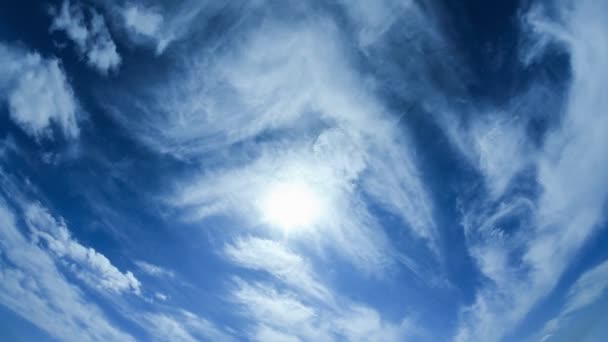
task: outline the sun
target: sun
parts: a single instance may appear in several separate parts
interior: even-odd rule
[[[315,224],[320,218],[322,211],[321,197],[317,194],[311,186],[300,182],[283,182],[271,186],[261,202],[261,208],[263,219],[266,223],[280,228],[287,231],[306,228]]]

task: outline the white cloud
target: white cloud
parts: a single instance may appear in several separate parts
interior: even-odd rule
[[[170,341],[191,342],[204,340],[217,341],[234,341],[234,338],[221,330],[212,323],[190,312],[181,310],[174,314],[148,313],[143,316],[141,325],[149,331],[154,340],[161,341]]]
[[[171,45],[187,38],[210,23],[213,17],[222,11],[233,6],[235,4],[204,0],[191,0],[175,2],[149,2],[143,3],[129,0],[125,1],[96,0],[95,3],[103,9],[114,31],[119,31],[124,33],[129,42],[139,46],[153,46],[156,54],[161,55]],[[255,7],[255,2],[237,5]]]
[[[333,323],[338,332],[348,341],[400,341],[404,339],[405,333],[400,325],[395,325],[385,322],[377,311],[365,306],[353,305],[344,313],[342,317],[337,318]]]
[[[57,339],[62,340],[73,340],[106,341],[111,340],[134,341],[133,337],[123,331],[112,323],[108,319],[97,306],[88,300],[80,290],[66,279],[57,268],[55,258],[41,247],[27,240],[16,226],[14,213],[8,207],[4,200],[0,199],[0,249],[2,253],[0,272],[0,303]]]
[[[233,294],[233,300],[243,306],[243,313],[253,321],[255,326],[252,338],[259,337],[260,332],[268,334],[281,340],[298,340],[331,341],[343,339],[351,341],[400,341],[404,339],[408,332],[404,330],[405,326],[392,324],[383,320],[375,310],[365,306],[350,303],[336,308],[317,306],[306,303],[306,297],[301,297],[289,291],[280,291],[270,285],[256,284],[251,284],[238,280],[238,287]]]
[[[269,273],[284,285],[284,290],[280,290],[269,282],[264,284],[249,282],[236,278],[236,288],[232,293],[233,301],[243,307],[243,314],[251,320],[253,325],[250,338],[257,340],[293,341],[302,340],[329,341],[344,339],[351,341],[398,341],[415,331],[404,321],[398,325],[388,322],[381,317],[380,313],[371,307],[348,300],[336,290],[329,289],[319,278],[307,260],[280,242],[255,238],[240,238],[236,243],[227,245],[224,252],[231,261],[242,267]]]
[[[135,304],[134,298],[153,304],[142,292],[140,281],[130,272],[123,273],[104,256],[92,248],[84,246],[74,239],[62,218],[55,218],[42,204],[28,200],[28,192],[39,194],[38,190],[30,183],[24,184],[0,168],[0,260],[0,303],[60,340],[123,341],[134,341],[133,337],[110,322],[100,308],[81,291],[75,278],[92,288],[102,291],[103,296],[95,299],[107,300],[114,311],[147,331],[153,339],[167,341],[198,341],[202,340],[233,341],[233,337],[210,321],[191,312],[164,304],[158,304],[165,312],[146,310]],[[173,273],[158,266],[136,260],[135,264],[157,276],[172,277]],[[15,213],[22,213],[21,220],[29,238],[17,228]],[[163,302],[170,298],[163,293],[152,292],[153,297]],[[22,210],[11,210],[1,194],[11,199],[11,204]],[[135,293],[138,297],[115,296],[126,292]],[[64,273],[72,273],[75,277],[66,277]]]
[[[79,3],[71,4],[69,0],[64,0],[60,8],[52,10],[53,20],[51,27],[51,31],[64,31],[67,36],[76,46],[78,52],[86,57],[87,63],[101,73],[106,74],[110,71],[116,71],[121,63],[121,58],[117,51],[117,48],[106,25],[104,17],[94,9],[90,7],[83,8]]]
[[[293,287],[301,290],[313,297],[325,302],[331,302],[333,299],[327,289],[314,278],[312,271],[312,266],[304,259],[290,250],[283,244],[270,240],[255,238],[240,238],[232,245],[227,245],[224,250],[224,254],[233,262],[243,267],[258,270],[266,271],[282,281]]]
[[[115,11],[121,14],[124,22],[124,26],[133,41],[138,42],[153,41],[156,45],[156,53],[161,54],[173,38],[165,35],[164,26],[164,19],[160,12],[151,8],[147,8],[136,4],[130,3],[121,8],[116,7]]]
[[[29,52],[0,43],[0,71],[3,75],[0,85],[2,92],[0,99],[7,102],[11,119],[29,135],[37,139],[52,136],[51,125],[56,125],[68,139],[78,137],[79,131],[76,112],[78,107],[72,90],[58,60],[52,58],[46,59],[35,53]]]
[[[568,325],[567,319],[576,312],[596,302],[605,292],[608,287],[608,260],[583,273],[576,282],[571,287],[566,298],[566,302],[557,316],[546,323],[542,331],[543,341],[549,340],[559,329],[567,329]]]
[[[303,303],[294,295],[287,293],[282,293],[273,288],[259,284],[251,285],[241,281],[236,291],[233,293],[234,301],[238,304],[242,305],[245,315],[258,324],[262,324],[270,327],[286,335],[299,336],[304,340],[327,341],[331,340],[331,336],[319,314],[314,308]]]
[[[416,160],[408,139],[373,94],[374,89],[349,64],[349,56],[339,31],[331,22],[322,18],[312,22],[284,24],[271,20],[240,39],[228,35],[223,42],[230,47],[213,54],[204,49],[184,61],[185,73],[177,72],[164,84],[152,86],[133,99],[121,94],[111,97],[119,103],[107,107],[114,117],[146,144],[159,151],[194,162],[205,155],[205,168],[177,186],[177,195],[170,200],[171,205],[188,209],[189,218],[203,219],[209,216],[228,213],[250,218],[254,215],[257,198],[276,180],[291,180],[312,184],[334,201],[330,210],[336,215],[323,222],[327,226],[328,238],[345,257],[369,270],[380,269],[393,262],[388,242],[376,217],[371,214],[363,197],[364,193],[403,221],[414,239],[426,241],[428,248],[438,254],[438,233],[433,217],[433,206],[417,169]],[[272,138],[254,143],[254,137],[267,135]]]
[[[265,325],[259,325],[256,329],[255,334],[253,338],[254,341],[265,342],[297,342],[302,341],[297,337],[293,336],[280,332],[269,327]]]
[[[154,295],[155,298],[161,301],[166,301],[170,298],[167,295],[159,292],[155,292]]]
[[[400,24],[399,20],[407,17],[408,21],[413,22],[417,22],[423,18],[420,14],[420,8],[412,1],[385,0],[373,1],[359,1],[355,2],[344,0],[339,1],[355,24],[355,28],[360,46],[365,49],[372,47],[376,43],[381,42],[384,35],[395,25]]]
[[[156,265],[143,261],[136,261],[135,263],[140,270],[151,276],[158,277],[174,278],[176,274],[172,271],[164,268],[160,266]]]
[[[149,9],[138,6],[139,5],[129,4],[124,11],[124,18],[126,27],[133,30],[135,33],[147,36],[153,36],[158,33],[163,22],[163,18],[160,14]]]
[[[470,163],[480,170],[489,191],[493,198],[499,198],[507,189],[514,176],[528,166],[533,164],[536,151],[532,147],[526,135],[525,123],[512,107],[505,112],[495,113],[476,113],[475,118],[469,119],[466,125],[456,122],[447,115],[440,117],[445,130],[452,142]]]
[[[56,220],[47,210],[38,203],[31,203],[24,208],[25,220],[31,232],[35,242],[44,241],[50,252],[58,258],[71,262],[70,266],[77,276],[92,286],[119,293],[124,292],[132,292],[140,295],[141,282],[129,271],[123,273],[114,266],[104,255],[99,253],[92,248],[83,246],[73,238],[62,220]]]
[[[291,233],[302,241],[314,246],[334,249],[346,260],[367,273],[379,275],[394,262],[390,254],[391,246],[375,218],[369,212],[366,205],[353,190],[352,176],[347,175],[357,171],[348,168],[349,155],[331,151],[330,148],[342,149],[344,145],[331,143],[324,147],[306,145],[301,148],[286,145],[281,153],[276,146],[269,146],[270,152],[242,167],[208,172],[199,180],[190,181],[189,185],[178,193],[179,197],[172,199],[172,204],[179,207],[192,208],[191,213],[194,219],[203,219],[211,215],[235,213],[253,225],[263,224],[263,214],[258,205],[274,183],[298,181],[311,187],[318,193],[323,194],[325,213],[318,218],[318,222],[312,223],[305,228]],[[345,161],[343,165],[335,164],[341,160]]]
[[[459,330],[459,340],[499,340],[519,322],[524,318],[531,308],[554,288],[568,263],[595,231],[604,218],[603,210],[608,196],[608,183],[604,175],[608,173],[608,156],[605,151],[608,141],[604,132],[608,124],[608,101],[603,91],[608,85],[608,43],[601,38],[608,27],[601,14],[608,10],[606,2],[588,1],[556,3],[557,17],[539,17],[538,10],[533,11],[526,25],[533,25],[542,39],[558,43],[570,53],[571,76],[564,116],[560,120],[560,126],[549,131],[535,161],[538,170],[537,180],[542,190],[526,225],[512,234],[505,230],[498,242],[491,239],[478,239],[477,232],[469,237],[472,250],[485,250],[489,252],[476,256],[479,263],[488,265],[482,268],[492,281],[480,290],[473,305],[463,312],[463,323]],[[533,51],[537,55],[543,51]]]

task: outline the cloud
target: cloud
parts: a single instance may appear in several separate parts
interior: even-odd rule
[[[201,318],[190,312],[182,310],[175,314],[148,313],[143,316],[142,323],[143,327],[149,331],[154,340],[163,341],[184,341],[184,342],[205,340],[218,341],[235,341],[235,339],[215,326],[213,323]]]
[[[169,46],[183,42],[189,45],[193,43],[187,39],[190,35],[200,32],[210,25],[214,17],[221,14],[221,12],[234,7],[240,10],[246,10],[242,7],[250,7],[255,8],[257,2],[247,3],[223,3],[205,0],[199,1],[191,0],[176,2],[147,2],[96,0],[96,5],[103,9],[113,30],[122,34],[126,41],[137,46],[152,46],[157,56],[163,54]]]
[[[124,14],[125,26],[133,31],[137,34],[148,36],[153,36],[157,34],[163,21],[163,17],[159,14],[149,9],[137,6],[138,5],[130,4],[125,8]]]
[[[232,337],[210,321],[188,311],[165,304],[147,310],[139,305],[144,301],[151,305],[155,303],[148,300],[140,282],[131,272],[121,272],[109,259],[92,248],[84,246],[74,239],[62,218],[56,218],[40,202],[29,200],[31,196],[40,194],[33,184],[22,182],[0,168],[0,281],[0,303],[59,340],[122,341],[135,341],[133,337],[108,319],[95,300],[100,300],[125,319],[138,325],[154,339],[172,341],[177,339],[187,341],[210,340],[233,341]],[[104,296],[89,299],[81,289],[82,284],[97,290]],[[135,263],[140,267],[153,270],[152,275],[159,276],[158,271],[170,272],[157,266],[140,261]],[[159,292],[151,292],[158,301],[166,301],[168,296]],[[127,298],[123,293],[132,293],[138,295]],[[17,222],[23,222],[23,231],[17,226]],[[169,276],[163,272],[160,276]]]
[[[155,298],[161,301],[167,301],[169,298],[169,296],[165,294],[159,292],[155,292],[154,295]]]
[[[68,38],[76,45],[77,51],[85,57],[88,65],[94,68],[102,74],[106,74],[111,71],[116,71],[119,67],[121,63],[121,58],[117,51],[117,47],[112,38],[108,29],[104,18],[101,14],[91,7],[84,7],[79,3],[71,4],[69,0],[65,0],[59,9],[53,8],[51,12],[53,19],[50,29],[52,31],[64,31]]]
[[[15,313],[59,340],[70,340],[75,339],[97,341],[119,340],[124,341],[134,341],[133,337],[123,331],[109,320],[96,305],[89,301],[79,289],[68,281],[58,269],[54,256],[36,244],[26,239],[17,227],[15,214],[0,197],[0,249],[2,253],[0,272],[0,302]]]
[[[250,218],[255,215],[256,201],[275,181],[298,181],[316,187],[332,201],[334,215],[322,223],[327,226],[328,238],[344,256],[368,271],[383,268],[395,260],[385,252],[390,246],[378,218],[371,213],[364,198],[368,198],[399,219],[412,240],[423,240],[435,255],[439,254],[437,228],[433,218],[433,206],[418,169],[414,151],[406,134],[396,126],[391,114],[374,95],[374,89],[350,62],[351,55],[338,28],[328,18],[313,18],[287,24],[273,19],[247,32],[229,31],[222,40],[223,49],[214,50],[202,48],[183,61],[184,71],[176,71],[161,85],[145,84],[141,93],[127,98],[124,93],[109,96],[117,101],[106,106],[113,117],[145,144],[154,150],[194,163],[204,159],[204,165],[181,184],[175,186],[177,194],[167,201],[174,207],[186,209],[188,218],[202,220],[214,215],[227,215]]]
[[[99,253],[92,248],[83,246],[72,237],[64,222],[51,216],[47,209],[43,207],[38,203],[32,203],[27,205],[24,211],[25,221],[31,232],[35,243],[42,241],[46,244],[50,252],[62,260],[71,260],[70,267],[78,277],[92,286],[118,293],[127,292],[132,292],[139,295],[141,284],[137,278],[129,271],[123,273],[114,266],[104,255]]]
[[[404,320],[401,324],[395,324],[385,321],[376,310],[368,306],[348,300],[323,284],[307,260],[280,242],[251,237],[238,239],[236,243],[227,245],[225,249],[226,256],[233,262],[242,267],[270,274],[276,280],[286,286],[281,290],[270,282],[264,283],[248,282],[239,278],[235,280],[236,287],[232,293],[232,300],[242,306],[243,314],[251,320],[250,338],[257,340],[295,341],[300,340],[331,341],[338,339],[344,339],[354,341],[368,340],[381,341],[399,341],[413,332]]]
[[[349,16],[354,24],[357,41],[363,49],[371,48],[374,44],[382,42],[382,38],[390,31],[393,26],[401,24],[400,21],[406,18],[410,21],[418,21],[421,17],[419,12],[420,8],[412,1],[381,0],[372,2],[353,2],[341,0],[338,2]]]
[[[268,272],[277,278],[291,286],[299,289],[311,296],[327,303],[333,300],[328,290],[314,278],[311,265],[306,262],[303,258],[291,251],[282,244],[275,241],[251,237],[246,239],[242,238],[238,239],[234,244],[230,244],[225,247],[224,253],[228,259],[242,267]]]
[[[273,335],[286,340],[297,340],[332,341],[338,339],[344,339],[354,341],[372,340],[377,341],[401,341],[407,333],[402,330],[400,326],[385,322],[375,310],[365,306],[351,304],[335,309],[304,303],[306,299],[288,291],[280,291],[270,285],[258,284],[252,284],[238,280],[237,287],[233,294],[233,301],[242,306],[244,315],[252,320],[254,327],[252,332],[259,337],[260,332]]]
[[[582,274],[576,282],[571,287],[566,297],[566,302],[557,316],[547,322],[543,329],[543,336],[542,341],[549,340],[559,329],[568,329],[568,324],[567,319],[576,312],[583,309],[597,301],[604,293],[608,286],[608,262],[607,260]]]
[[[332,339],[326,327],[321,326],[325,323],[318,316],[318,314],[314,308],[303,303],[294,296],[288,293],[282,293],[273,288],[259,284],[252,285],[242,282],[233,294],[235,303],[242,305],[245,315],[257,323],[269,326],[285,335],[298,336],[305,340],[326,341]]]
[[[533,25],[542,39],[558,44],[569,53],[571,74],[564,114],[558,126],[549,130],[534,161],[537,170],[536,179],[542,190],[538,196],[530,198],[534,201],[533,209],[522,216],[511,214],[511,218],[524,223],[514,230],[494,225],[492,238],[484,238],[481,230],[473,227],[468,238],[470,248],[484,253],[472,253],[491,281],[479,290],[473,305],[463,311],[463,323],[459,329],[458,340],[498,340],[524,318],[534,305],[554,288],[568,263],[598,228],[605,218],[603,213],[608,195],[608,184],[604,175],[608,170],[608,159],[604,147],[608,142],[603,132],[608,125],[608,116],[604,109],[608,103],[602,92],[608,78],[608,45],[599,38],[601,32],[606,32],[608,27],[600,14],[608,9],[604,2],[578,1],[555,4],[554,16],[539,16],[537,7],[533,7],[532,16],[526,17],[527,25]],[[535,50],[534,54],[549,53],[549,50]]]
[[[103,7],[105,17],[90,9],[64,1],[53,28],[65,32],[87,59],[91,30],[106,31],[105,18],[119,37],[136,44],[154,46],[162,61],[178,62],[176,67],[160,68],[155,81],[140,76],[127,86],[115,84],[100,96],[100,102],[125,131],[150,150],[179,163],[180,177],[162,177],[169,190],[163,201],[177,218],[204,226],[221,223],[222,237],[230,242],[218,253],[232,264],[265,276],[258,282],[236,278],[228,296],[248,323],[248,338],[262,340],[401,340],[410,332],[410,321],[390,322],[382,310],[348,296],[313,270],[327,262],[349,263],[358,272],[381,279],[403,264],[415,273],[435,276],[454,266],[443,249],[460,248],[459,241],[447,241],[439,224],[450,220],[450,208],[435,208],[434,197],[446,206],[456,195],[460,205],[467,251],[481,274],[472,303],[462,306],[456,340],[499,340],[509,336],[545,296],[555,288],[568,264],[602,222],[608,191],[605,129],[608,125],[605,96],[608,49],[602,38],[608,28],[599,14],[607,9],[603,3],[584,1],[532,7],[523,21],[526,44],[521,63],[533,73],[537,62],[559,49],[570,57],[570,73],[563,112],[543,103],[545,90],[559,88],[539,78],[508,103],[477,105],[475,97],[466,98],[468,84],[457,84],[461,66],[446,53],[448,45],[431,16],[433,5],[388,0],[353,4],[342,0],[331,6],[275,5],[258,10],[264,1],[244,5],[215,5],[205,1],[151,6],[127,1]],[[81,279],[104,279],[98,283],[107,291],[140,293],[140,284],[132,273],[121,271],[93,249],[87,249],[70,236],[65,223],[33,205],[28,221],[41,248],[66,264],[74,264]],[[318,195],[322,212],[317,220],[300,230],[283,230],[265,221],[261,203],[277,185],[299,183]],[[186,313],[160,312],[141,316],[153,332],[171,339],[193,340],[208,337],[210,327],[199,331]],[[427,176],[424,171],[453,158],[452,151],[474,170],[438,171]],[[142,274],[173,279],[173,271],[142,261],[136,263]],[[416,149],[436,137],[419,137],[438,128],[422,116],[429,112],[448,139]],[[455,177],[481,176],[469,189],[469,179],[443,190],[442,172]],[[538,111],[551,122],[541,132],[531,132],[532,112]],[[573,293],[563,312],[577,308],[586,298]],[[423,122],[425,132],[408,131],[408,127],[418,128],[416,120]],[[446,150],[419,159],[420,151],[432,153],[447,146]],[[423,269],[428,258],[441,267]],[[149,292],[161,301],[166,298],[162,292]],[[165,49],[183,39],[180,49]],[[594,294],[592,287],[576,291]],[[113,70],[108,61],[101,69]],[[48,131],[48,119],[41,130]]]
[[[163,31],[164,23],[164,18],[159,11],[136,4],[130,3],[121,8],[116,7],[115,11],[121,14],[124,21],[124,26],[133,41],[144,43],[147,41],[151,41],[156,43],[156,53],[161,54],[173,38],[171,37],[165,37],[165,32]]]
[[[215,170],[211,173],[203,174],[203,179],[191,181],[189,187],[184,189],[171,203],[179,207],[190,208],[194,219],[204,219],[211,215],[234,213],[253,226],[264,223],[262,209],[259,204],[273,185],[298,181],[311,187],[323,196],[324,203],[319,205],[325,209],[317,221],[300,231],[292,232],[303,242],[335,250],[347,261],[369,274],[379,274],[394,262],[391,255],[387,253],[392,247],[376,219],[369,211],[366,204],[353,190],[353,185],[348,177],[340,176],[353,171],[346,168],[341,170],[331,163],[349,157],[344,155],[332,160],[333,152],[328,150],[330,146],[345,146],[331,143],[322,152],[318,145],[301,148],[289,147],[294,149],[280,152],[271,146],[272,152],[243,167],[226,170]]]
[[[265,325],[259,325],[256,329],[253,338],[254,341],[267,342],[265,341],[272,342],[296,342],[301,341],[299,338],[286,334],[280,332],[269,327]]]
[[[0,99],[7,102],[11,119],[26,133],[35,139],[48,138],[52,136],[52,125],[56,125],[66,138],[76,138],[79,134],[77,119],[78,106],[71,87],[58,60],[53,58],[46,59],[38,54],[0,43],[0,71],[3,75],[0,85],[2,92]]]
[[[157,277],[174,278],[176,274],[172,271],[164,268],[160,266],[156,265],[143,261],[136,261],[135,263],[140,270],[151,276]]]
[[[536,152],[526,134],[526,122],[516,105],[512,105],[505,111],[494,113],[476,113],[474,118],[469,119],[466,124],[448,115],[441,116],[440,120],[448,136],[459,151],[466,159],[470,163],[478,169],[483,177],[484,182],[493,198],[498,198],[505,193],[514,177],[526,167],[533,165]]]

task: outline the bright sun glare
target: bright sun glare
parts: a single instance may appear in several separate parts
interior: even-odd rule
[[[277,184],[271,187],[262,202],[262,211],[265,221],[272,225],[276,226],[285,230],[291,230],[309,227],[319,219],[322,210],[321,199],[310,187],[305,184],[295,182],[289,183],[290,182]]]

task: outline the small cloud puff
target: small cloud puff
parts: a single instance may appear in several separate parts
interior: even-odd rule
[[[113,71],[117,70],[121,63],[121,58],[117,51],[117,47],[112,38],[106,24],[104,17],[93,8],[88,8],[87,14],[81,4],[72,4],[67,0],[62,3],[60,10],[52,9],[50,14],[54,16],[50,31],[64,31],[68,38],[76,45],[77,51],[85,57],[88,65],[94,68],[102,74],[106,75],[109,71]]]
[[[51,123],[55,124],[67,138],[76,138],[79,134],[76,114],[78,106],[74,96],[73,91],[58,60],[53,58],[47,59],[34,52],[30,52],[0,43],[0,72],[3,76],[0,82],[0,88],[2,92],[0,99],[7,102],[11,119],[27,134],[35,139],[48,138],[52,136]]]

